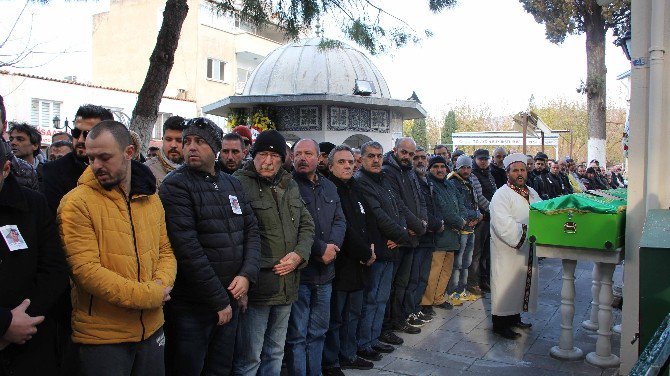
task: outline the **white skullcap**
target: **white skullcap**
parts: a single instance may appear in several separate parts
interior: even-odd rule
[[[508,155],[504,158],[503,163],[506,170],[511,164],[512,164],[516,162],[521,162],[525,164],[527,163],[528,158],[525,154],[519,153],[516,153]]]

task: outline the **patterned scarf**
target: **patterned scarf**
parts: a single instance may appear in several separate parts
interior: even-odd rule
[[[528,202],[529,202],[529,190],[527,186],[522,187],[518,187],[508,182],[507,185],[514,191],[520,195]]]

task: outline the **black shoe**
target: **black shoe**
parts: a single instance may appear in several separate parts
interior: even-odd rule
[[[372,361],[378,361],[382,359],[382,354],[372,349],[360,349],[357,351],[357,355],[362,358],[365,359]]]
[[[344,362],[340,361],[340,365],[342,369],[349,369],[368,370],[373,368],[374,364],[371,362],[360,357],[356,357],[355,361],[349,362]],[[380,358],[381,360],[381,356],[380,354]]]
[[[322,371],[322,375],[325,376],[345,376],[340,367],[333,367],[331,368],[323,368]]]
[[[522,335],[514,331],[507,327],[504,327],[506,328],[494,330],[493,332],[506,339],[515,340]]]
[[[425,314],[426,313],[420,312],[414,316],[419,319],[417,320],[423,321],[421,322],[427,323],[431,322],[433,320],[433,316]]]
[[[511,325],[513,326],[520,329],[528,329],[532,327],[532,324],[530,323],[525,323],[520,321]]]
[[[419,328],[408,325],[407,322],[402,322],[404,323],[393,324],[393,329],[391,330],[398,332],[403,332],[409,334],[417,334],[421,333],[421,329]]]
[[[428,316],[433,317],[437,314],[436,313],[432,306],[422,306],[421,311],[423,314]]]
[[[411,314],[407,320],[406,321],[407,325],[417,328],[419,328],[425,325],[427,323],[426,322],[418,318],[415,314]]]
[[[380,342],[380,343],[377,344],[372,346],[372,349],[380,353],[390,353],[394,351],[395,349],[393,346],[386,344]]]
[[[393,345],[402,345],[404,342],[404,340],[395,334],[391,331],[383,331],[378,340],[385,343]]]
[[[450,303],[446,301],[444,303],[434,306],[441,309],[449,310],[453,309],[453,305]]]

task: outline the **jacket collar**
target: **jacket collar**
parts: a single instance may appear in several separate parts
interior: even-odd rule
[[[29,209],[27,200],[24,195],[18,182],[14,176],[10,173],[5,180],[1,191],[0,192],[0,207],[9,207],[17,209],[23,211],[28,211]]]
[[[440,179],[433,175],[429,173],[428,174],[428,178],[436,182],[443,183],[447,180],[446,177],[444,179]]]
[[[240,174],[261,181],[263,181],[272,186],[277,186],[281,188],[284,188],[288,186],[288,182],[291,180],[292,176],[284,169],[280,167],[279,170],[272,180],[271,180],[260,175],[256,170],[254,165],[253,160],[249,160],[242,168],[243,169],[238,170]]]
[[[362,174],[369,177],[370,178],[374,181],[378,183],[381,183],[383,179],[384,174],[383,171],[379,173],[373,173],[362,168],[360,168],[358,173]]]
[[[301,174],[294,171],[291,174],[294,179],[298,182],[312,186],[320,186],[321,184],[322,179],[324,178],[318,170],[316,172],[316,181],[314,182],[308,179],[306,175],[305,174]]]
[[[354,180],[353,177],[346,181],[344,181],[338,178],[331,174],[330,180],[335,184],[338,189],[343,188],[347,189],[351,189],[353,184],[354,184]]]
[[[143,164],[135,160],[131,160],[131,184],[129,197],[132,198],[139,196],[145,196],[154,194],[156,191],[156,182],[154,177],[149,168]],[[88,166],[78,181],[78,185],[86,185],[106,196],[112,198],[112,192],[117,189],[107,190],[101,186],[94,174],[90,166]]]
[[[401,165],[397,158],[392,150],[386,153],[383,160],[383,165],[387,165],[391,166],[396,169],[404,172],[405,171],[412,170],[412,166],[405,166]]]

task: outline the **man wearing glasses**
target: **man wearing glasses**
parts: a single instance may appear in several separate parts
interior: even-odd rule
[[[57,160],[45,165],[42,172],[43,177],[42,192],[46,197],[51,210],[55,213],[63,196],[76,187],[79,178],[88,165],[85,142],[89,132],[95,125],[104,120],[113,120],[113,116],[110,111],[102,107],[90,104],[80,106],[75,115],[75,127],[72,131],[74,151]]]
[[[286,155],[286,142],[282,135],[274,130],[266,130],[259,135],[251,150],[252,163],[248,163],[232,175],[239,179],[257,218],[261,241],[260,269],[256,284],[248,291],[248,307],[239,317],[234,366],[234,375],[280,375],[291,306],[298,298],[300,275],[299,269],[305,267],[310,255],[314,237],[315,225],[301,197],[298,185],[287,171],[281,167]]]

